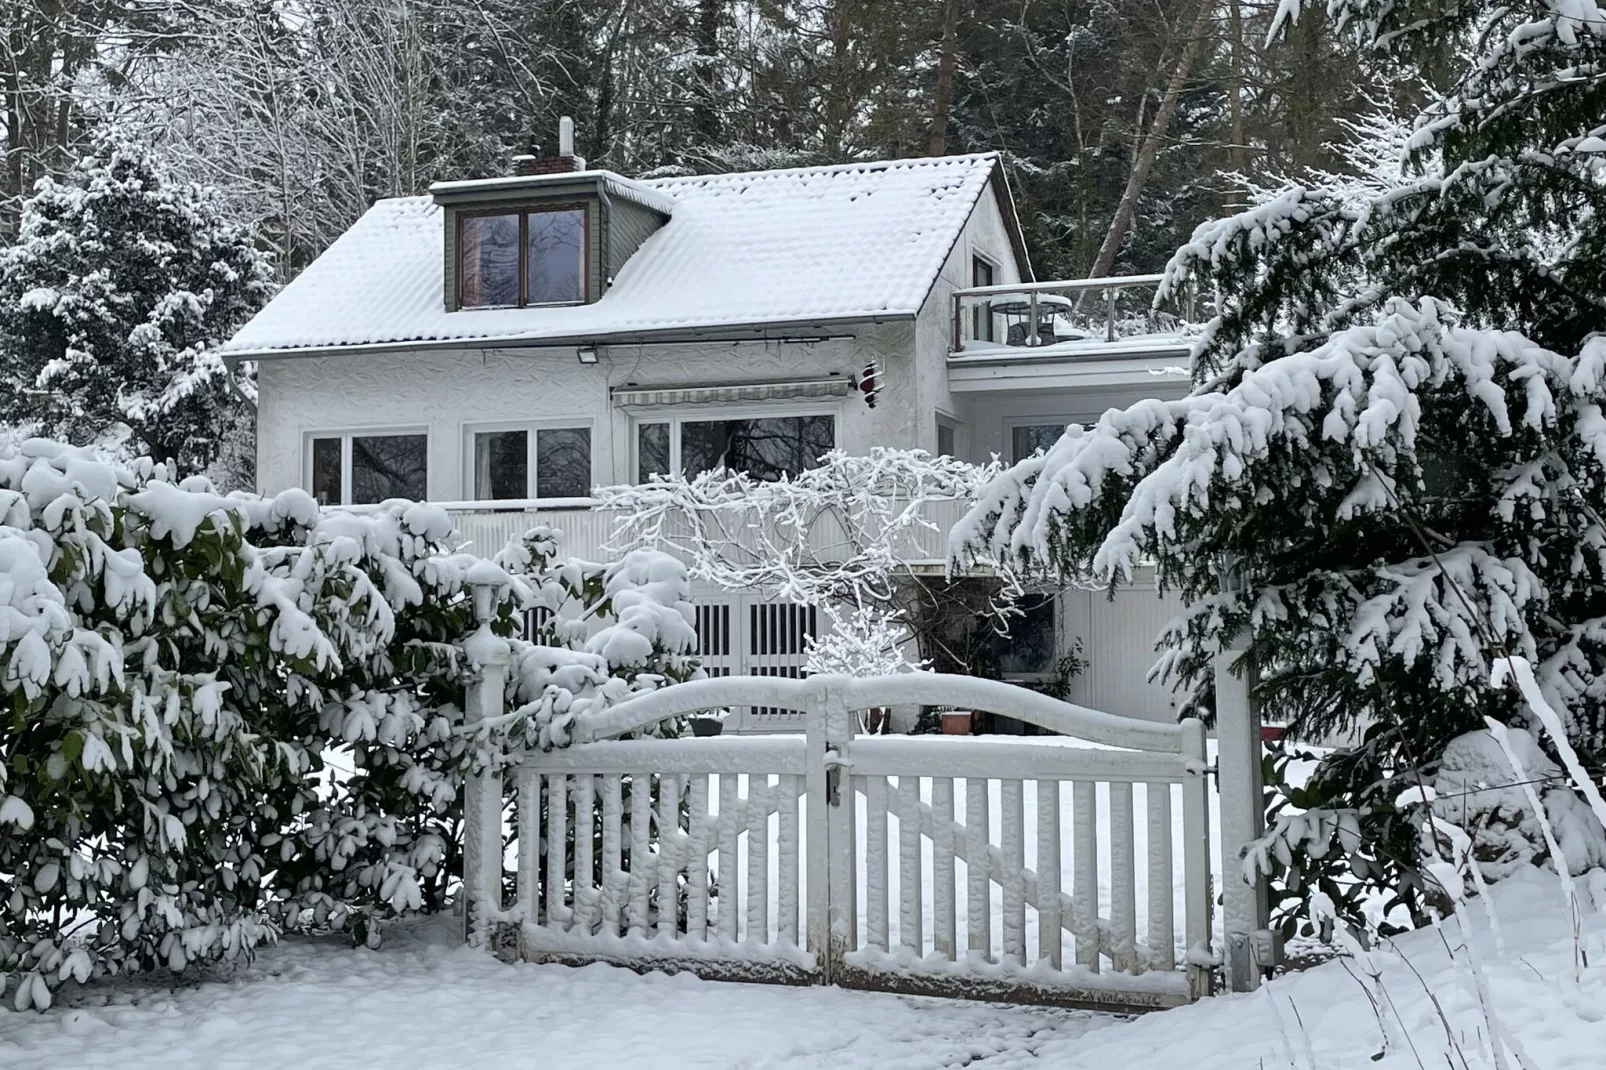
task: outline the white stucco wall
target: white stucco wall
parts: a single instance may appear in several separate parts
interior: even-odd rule
[[[877,444],[915,446],[923,427],[914,375],[913,324],[905,321],[856,328],[853,337],[817,343],[752,342],[662,346],[603,346],[596,365],[580,365],[573,349],[486,350],[380,353],[274,359],[259,365],[258,482],[264,493],[304,484],[308,478],[307,444],[314,435],[358,431],[427,431],[429,435],[429,497],[446,501],[471,498],[467,477],[467,441],[471,430],[500,425],[591,426],[594,483],[630,482],[634,418],[661,418],[667,408],[622,409],[609,404],[612,387],[703,385],[857,375],[871,355],[879,357],[885,370],[877,408],[871,410],[857,391],[844,397],[674,409],[677,415],[705,414],[829,412],[836,417],[838,446],[860,453]]]

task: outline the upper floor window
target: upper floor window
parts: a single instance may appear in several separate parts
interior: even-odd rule
[[[465,213],[458,217],[458,305],[464,308],[509,307],[580,302],[585,299],[585,265],[586,213],[584,207],[571,206],[484,213]]]
[[[718,467],[745,473],[757,480],[774,480],[814,467],[821,456],[836,446],[833,415],[811,415],[704,420],[684,419],[637,424],[637,481],[646,482],[652,475],[680,471],[689,478]]]
[[[473,479],[474,499],[481,501],[538,498],[573,498],[588,495],[591,488],[591,429],[584,426],[486,431],[473,433]]]
[[[1045,450],[1054,444],[1064,434],[1067,425],[1063,423],[1049,423],[1045,424],[1019,425],[1012,428],[1011,460],[1017,462],[1031,456],[1039,450]]]
[[[311,440],[311,491],[320,504],[374,504],[393,497],[422,501],[428,495],[428,435],[419,434],[357,434],[318,436]]]

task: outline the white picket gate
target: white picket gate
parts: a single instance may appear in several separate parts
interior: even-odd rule
[[[643,969],[687,970],[711,978],[845,985],[890,991],[1130,1009],[1175,1006],[1210,991],[1211,898],[1204,731],[1196,720],[1173,725],[1138,722],[1077,707],[1001,682],[918,672],[874,679],[725,677],[681,684],[622,703],[587,723],[573,746],[525,756],[516,773],[517,892],[503,902],[496,780],[470,785],[465,873],[473,927],[483,939],[500,926],[525,960],[574,964],[602,961]],[[854,711],[903,703],[964,706],[1020,718],[1070,738],[856,737]],[[802,736],[618,739],[671,716],[735,704],[806,710]]]

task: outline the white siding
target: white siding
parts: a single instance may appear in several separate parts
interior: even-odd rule
[[[1114,714],[1155,721],[1175,722],[1179,699],[1168,686],[1145,679],[1157,658],[1155,644],[1162,627],[1181,612],[1184,602],[1175,592],[1159,593],[1151,576],[1140,571],[1132,584],[1119,587],[1113,602],[1104,591],[1073,590],[1062,593],[1062,644],[1068,646],[1079,638],[1088,667],[1073,683],[1069,701]]]
[[[699,345],[602,347],[597,365],[580,365],[573,349],[369,353],[263,361],[259,368],[258,479],[260,490],[270,493],[306,483],[306,442],[314,433],[339,431],[427,429],[430,436],[429,496],[440,501],[472,498],[466,479],[465,436],[476,426],[526,422],[592,426],[593,479],[595,483],[630,482],[631,413],[610,405],[609,389],[636,382],[641,386],[715,384],[857,375],[871,355],[880,358],[884,370],[878,407],[871,411],[861,395],[737,406],[717,406],[702,410],[827,411],[837,416],[837,445],[860,453],[877,444],[916,446],[923,427],[912,370],[913,324],[902,322],[860,328],[855,337],[816,343],[708,343]],[[665,413],[666,408],[640,409],[641,416]]]

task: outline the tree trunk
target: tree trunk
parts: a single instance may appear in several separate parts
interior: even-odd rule
[[[1230,126],[1229,165],[1237,175],[1246,175],[1246,136],[1243,111],[1244,76],[1243,57],[1243,20],[1240,0],[1230,0],[1229,18],[1230,80],[1229,118]],[[1239,211],[1247,206],[1247,196],[1235,200],[1229,207]]]
[[[1202,0],[1167,89],[1135,156],[1133,167],[1109,228],[1088,277],[1105,277],[1112,271],[1116,255],[1130,228],[1137,203],[1176,111],[1193,62],[1201,48],[1209,26],[1211,9],[1210,0]]]
[[[945,0],[942,30],[928,152],[933,157],[947,154],[947,128],[953,92],[957,46],[958,0]]]
[[[701,147],[706,148],[714,145],[719,139],[720,119],[716,69],[719,59],[719,31],[725,0],[699,0],[695,35],[696,55],[694,75],[697,95],[693,110],[693,129]]]

